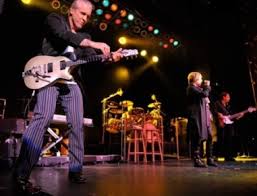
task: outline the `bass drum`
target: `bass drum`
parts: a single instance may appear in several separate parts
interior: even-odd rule
[[[110,132],[111,133],[115,133],[113,134],[120,132],[120,131],[122,127],[122,123],[121,119],[111,118],[109,118],[107,122],[106,131]]]

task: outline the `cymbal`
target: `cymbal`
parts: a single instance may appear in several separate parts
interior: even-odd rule
[[[115,114],[122,114],[124,112],[120,109],[113,108],[109,110],[110,113]]]
[[[107,106],[110,108],[118,108],[118,103],[114,101],[107,101]]]
[[[123,100],[125,101],[120,102],[120,105],[123,107],[133,106],[134,103],[132,101],[128,100]]]
[[[148,104],[148,108],[155,108],[161,105],[161,103],[159,102],[156,102]]]

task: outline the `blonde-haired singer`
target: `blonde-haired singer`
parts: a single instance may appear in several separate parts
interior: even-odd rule
[[[208,80],[203,81],[202,73],[198,72],[190,72],[187,77],[188,81],[188,85],[186,93],[187,93],[187,98],[188,120],[187,129],[188,137],[191,142],[191,147],[193,154],[192,159],[193,157],[194,167],[203,167],[212,166],[216,167],[218,165],[214,161],[212,154],[212,143],[211,126],[210,122],[209,95],[211,89],[210,85],[210,81]],[[204,141],[207,141],[206,151],[207,161],[207,166],[203,161],[200,156],[200,152],[201,146]]]

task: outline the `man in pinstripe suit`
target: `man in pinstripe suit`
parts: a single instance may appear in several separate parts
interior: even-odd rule
[[[77,80],[60,80],[52,85],[39,89],[37,93],[37,102],[34,109],[34,116],[31,121],[23,136],[22,145],[19,157],[15,166],[14,175],[15,182],[17,183],[19,190],[28,195],[44,195],[44,192],[40,188],[36,187],[29,182],[29,178],[33,167],[39,159],[42,148],[43,140],[43,136],[54,114],[56,106],[57,99],[61,99],[61,104],[66,114],[68,125],[71,131],[69,134],[69,159],[69,180],[74,183],[85,183],[85,179],[82,174],[82,170],[84,154],[83,123],[83,99],[81,91],[76,81]],[[106,56],[111,56],[109,61],[118,61],[123,55],[118,51],[120,50],[110,53],[110,47],[105,43],[92,41],[87,33],[80,32],[89,19],[94,8],[93,4],[88,0],[74,0],[70,7],[67,17],[54,13],[49,14],[45,22],[45,36],[43,41],[41,53],[43,55],[56,56],[61,56],[65,53],[75,54],[76,58],[80,58],[84,55],[93,54],[100,52]]]

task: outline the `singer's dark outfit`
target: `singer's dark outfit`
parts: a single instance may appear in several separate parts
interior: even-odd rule
[[[191,143],[191,149],[193,153],[193,159],[196,160],[200,159],[200,152],[201,146],[203,141],[207,140],[207,145],[206,154],[207,158],[211,158],[212,156],[212,140],[210,122],[210,112],[208,103],[206,98],[208,98],[211,88],[207,86],[202,87],[204,88],[197,87],[193,85],[189,85],[187,88],[187,92],[188,114],[188,118],[187,131],[189,140]]]
[[[60,100],[65,113],[66,113],[68,126],[71,131],[69,134],[69,151],[73,153],[69,153],[69,172],[78,173],[82,171],[84,152],[84,140],[83,117],[83,99],[81,91],[77,83],[73,81],[70,83],[58,83],[39,89],[37,93],[37,101],[34,110],[34,117],[30,122],[28,127],[24,133],[22,141],[22,145],[19,157],[16,165],[15,172],[17,176],[21,176],[24,178],[29,178],[33,167],[38,161],[42,148],[43,140],[43,136],[55,112],[57,99]],[[45,36],[42,45],[41,55],[58,56],[62,56],[67,46],[71,46],[75,49],[75,53],[78,58],[85,55],[86,51],[91,54],[95,53],[93,49],[83,50],[79,47],[79,43],[85,38],[89,38],[89,35],[84,33],[77,33],[75,34],[71,32],[66,17],[53,13],[46,18],[44,29]]]
[[[224,156],[225,160],[228,161],[234,161],[234,157],[236,156],[236,152],[235,152],[233,143],[233,139],[235,136],[235,132],[234,125],[232,124],[224,124],[224,128],[220,126],[217,113],[220,113],[225,116],[231,115],[232,113],[230,110],[229,105],[226,106],[221,103],[219,100],[215,102],[215,110],[216,114],[215,117],[217,118],[216,122],[217,122],[218,140],[218,152],[220,156]]]

